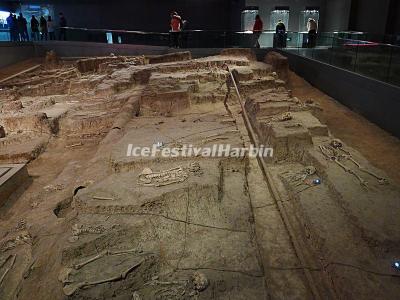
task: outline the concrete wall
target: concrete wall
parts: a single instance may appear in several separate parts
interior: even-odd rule
[[[0,42],[0,68],[9,65],[28,59],[35,56],[35,49],[32,43],[18,43],[18,44],[7,42]]]
[[[387,131],[400,138],[400,88],[372,79],[317,61],[290,53],[282,52],[289,60],[291,69],[306,80],[319,89],[369,120]]]

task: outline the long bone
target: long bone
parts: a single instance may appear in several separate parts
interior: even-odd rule
[[[9,267],[8,267],[0,278],[0,285],[1,285],[4,279],[8,273],[12,268],[15,262],[16,258],[16,254],[13,255],[8,257],[6,261],[11,257],[11,263]]]
[[[351,174],[356,177],[359,181],[361,185],[366,187],[368,183],[363,179],[356,173],[350,168],[341,163],[337,157],[336,156],[333,160],[333,161],[347,172]]]
[[[325,146],[319,146],[319,148],[322,154],[330,160],[334,162],[339,166],[346,172],[353,175],[354,176],[358,179],[361,185],[366,187],[367,186],[367,182],[363,179],[356,173],[351,169],[343,164],[339,161],[339,155],[336,153],[335,153],[334,149],[329,148]],[[334,152],[334,154],[333,155],[329,153],[332,149]]]
[[[388,182],[388,180],[365,168],[353,158],[350,152],[344,149],[343,145],[340,141],[336,140],[332,140],[331,145],[333,148],[338,149],[345,153],[345,155],[343,155],[343,157],[353,162],[360,170],[361,171],[372,176],[373,177],[377,179],[379,184],[387,184]],[[337,143],[334,142],[337,141]]]
[[[73,265],[74,270],[78,270],[84,266],[103,257],[107,255],[119,255],[135,253],[138,250],[134,249],[129,249],[125,250],[114,250],[116,251],[110,250],[105,250],[96,255],[81,263]],[[142,255],[153,254],[152,252],[147,252],[143,253],[139,253],[138,255]]]
[[[382,177],[375,173],[369,170],[364,167],[353,158],[351,154],[344,156],[347,159],[354,163],[359,169],[361,171],[372,176],[373,177],[377,179],[379,184],[387,184],[388,182],[388,180],[386,178]]]
[[[75,270],[79,270],[81,268],[86,265],[103,257],[108,254],[108,250],[104,250],[106,251],[103,251],[91,258],[83,262],[78,264],[74,264],[73,267]]]
[[[0,262],[0,268],[4,267],[3,266],[9,259],[12,255],[10,253],[5,259]]]
[[[144,259],[143,259],[127,269],[120,274],[113,277],[108,278],[95,281],[91,282],[87,282],[87,281],[74,284],[66,285],[63,289],[64,293],[68,296],[72,295],[76,290],[89,286],[110,282],[121,280],[126,278],[126,277],[131,271],[135,269],[139,266],[144,262]]]

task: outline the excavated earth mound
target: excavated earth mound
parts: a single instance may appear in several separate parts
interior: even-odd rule
[[[270,52],[261,63],[250,49],[228,49],[215,56],[193,59],[189,51],[159,56],[121,56],[95,57],[67,63],[49,53],[45,65],[1,83],[0,99],[0,299],[329,299],[398,299],[399,273],[391,267],[392,259],[400,256],[400,188],[383,171],[376,168],[357,150],[334,137],[318,117],[321,107],[312,101],[294,97],[288,88],[289,66],[286,57]],[[241,156],[234,149],[250,148],[251,143],[272,148],[271,155],[259,158],[243,151]],[[207,155],[198,149],[214,149],[221,147],[221,155]]]

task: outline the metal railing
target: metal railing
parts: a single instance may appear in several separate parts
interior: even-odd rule
[[[285,51],[289,51],[342,68],[382,81],[395,85],[400,86],[400,46],[385,44],[372,41],[365,41],[369,34],[353,32],[339,32],[319,33],[310,46],[308,32],[288,32],[282,37],[277,36],[274,31],[264,31],[259,37],[259,44],[264,48],[280,46],[285,48]],[[171,46],[170,33],[119,30],[87,29],[66,27],[68,40],[111,43]],[[254,47],[256,37],[252,32],[189,30],[180,33],[179,44],[181,48],[219,48],[242,47]],[[278,41],[283,38],[284,42]]]
[[[284,36],[279,36],[273,31],[265,31],[257,37],[262,48],[268,48],[278,46],[284,48],[283,50],[333,65],[345,69],[394,85],[400,86],[400,46],[393,45],[376,42],[377,40],[394,39],[394,36],[377,36],[356,32],[320,32],[310,45],[307,32],[286,32]],[[65,27],[67,41],[74,41],[122,44],[151,45],[156,46],[172,46],[169,33],[122,30],[90,29],[84,28]],[[216,30],[187,30],[179,33],[179,48],[211,48],[254,47],[256,36],[251,32],[244,32]],[[366,39],[371,37],[371,41]],[[55,36],[58,37],[58,31]]]

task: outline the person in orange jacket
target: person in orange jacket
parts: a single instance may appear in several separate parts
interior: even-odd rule
[[[259,48],[260,48],[259,39],[260,35],[262,34],[263,28],[263,23],[259,15],[256,15],[255,20],[255,22],[253,28],[253,33],[255,44],[254,42],[254,47]]]
[[[172,12],[171,14],[170,29],[171,27],[170,34],[172,45],[172,47],[179,48],[179,40],[180,36],[182,19],[181,18],[178,14],[177,12]]]

